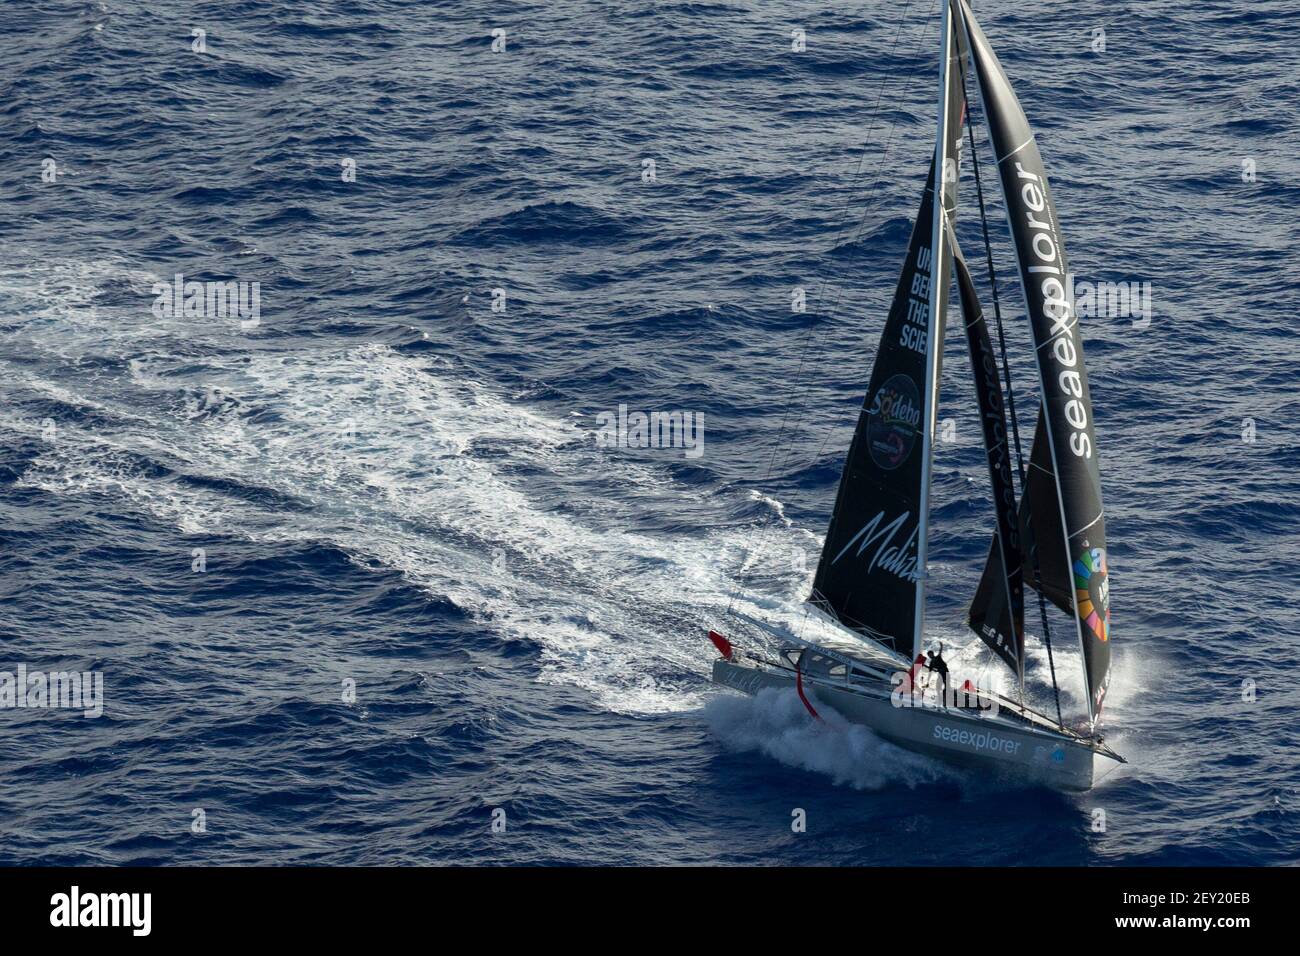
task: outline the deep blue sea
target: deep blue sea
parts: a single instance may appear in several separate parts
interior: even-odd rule
[[[51,1],[0,5],[0,669],[100,671],[105,713],[0,709],[0,864],[1300,864],[1300,613],[1300,406],[1294,333],[1300,194],[1300,9],[1295,2],[977,2],[974,6],[1036,129],[1077,278],[1151,284],[1150,320],[1101,315],[1084,322],[1109,525],[1114,676],[1105,718],[1110,742],[1130,759],[1084,796],[991,784],[885,745],[860,728],[812,723],[794,698],[744,699],[711,686],[707,627],[724,626],[727,606],[797,622],[933,148],[939,15],[935,0],[883,2],[212,2]],[[949,334],[935,470],[929,627],[961,669],[993,668],[962,620],[994,527],[964,341]],[[701,413],[704,453],[601,446],[599,420],[618,409]],[[259,322],[157,311],[155,286],[175,277],[260,283]],[[1020,409],[1034,408],[1031,348],[995,181],[984,173]],[[1056,656],[1067,711],[1078,711],[1078,658],[1062,645]],[[981,249],[968,167],[959,233],[971,252]],[[1041,703],[1047,665],[1031,616],[1031,688]]]

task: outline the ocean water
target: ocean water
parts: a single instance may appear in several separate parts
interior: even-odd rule
[[[49,2],[0,6],[0,236],[0,669],[101,671],[105,713],[0,709],[0,863],[1293,864],[1300,862],[1296,575],[1300,552],[1300,440],[1292,322],[1296,295],[1300,9],[1292,2],[975,4],[1037,132],[1078,278],[1151,283],[1150,317],[1094,317],[1084,322],[1109,520],[1115,672],[1105,720],[1110,742],[1130,759],[1084,796],[975,780],[835,720],[817,726],[790,696],[738,697],[711,687],[705,628],[726,625],[727,607],[797,622],[933,145],[938,17],[935,2],[415,2]],[[960,622],[993,529],[963,342],[950,335],[940,416],[952,424],[936,452],[929,627],[962,669],[990,665]],[[619,409],[701,413],[703,451],[602,447],[599,417]],[[260,283],[258,323],[155,311],[155,287],[175,277]],[[1026,332],[993,181],[985,177],[1016,381],[1032,382]],[[1066,710],[1078,710],[1077,658],[1057,647]],[[972,183],[965,179],[960,236],[978,249]],[[1034,652],[1031,689],[1041,696],[1047,658]],[[791,312],[794,288],[807,289],[807,312]]]

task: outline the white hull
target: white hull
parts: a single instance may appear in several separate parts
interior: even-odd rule
[[[960,764],[979,772],[1040,783],[1065,791],[1086,791],[1092,787],[1095,751],[1087,742],[1009,715],[993,716],[975,709],[894,706],[887,685],[880,681],[874,687],[822,679],[806,673],[802,677],[803,690],[815,707],[821,701],[849,721],[866,726],[891,743]],[[794,670],[720,660],[713,665],[713,682],[753,696],[767,687],[797,693]]]

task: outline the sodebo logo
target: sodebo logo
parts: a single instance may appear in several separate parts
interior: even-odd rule
[[[78,886],[74,885],[69,893],[59,893],[51,896],[50,924],[55,927],[131,927],[135,936],[148,936],[151,931],[151,893],[81,893]]]

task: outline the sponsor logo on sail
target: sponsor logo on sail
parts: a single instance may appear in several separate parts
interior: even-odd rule
[[[1087,460],[1093,456],[1092,440],[1089,434],[1089,413],[1072,289],[1067,284],[1059,238],[1048,203],[1045,184],[1039,176],[1025,170],[1021,162],[1016,162],[1017,175],[1022,182],[1019,197],[1031,235],[1029,247],[1037,263],[1025,266],[1030,275],[1039,277],[1037,291],[1040,313],[1052,323],[1047,336],[1050,347],[1046,353],[1054,360],[1057,371],[1057,384],[1064,402],[1063,416],[1071,431],[1068,443],[1071,454]]]
[[[890,378],[876,391],[870,406],[866,431],[869,453],[877,466],[888,471],[896,469],[908,458],[921,427],[921,410],[916,384],[906,374],[896,374]]]
[[[867,574],[872,573],[878,568],[905,580],[914,581],[918,579],[915,549],[917,529],[913,524],[910,533],[900,540],[903,528],[911,517],[910,510],[886,524],[884,511],[881,511],[864,525],[845,545],[830,563],[835,564],[856,545],[855,557],[868,554]]]

